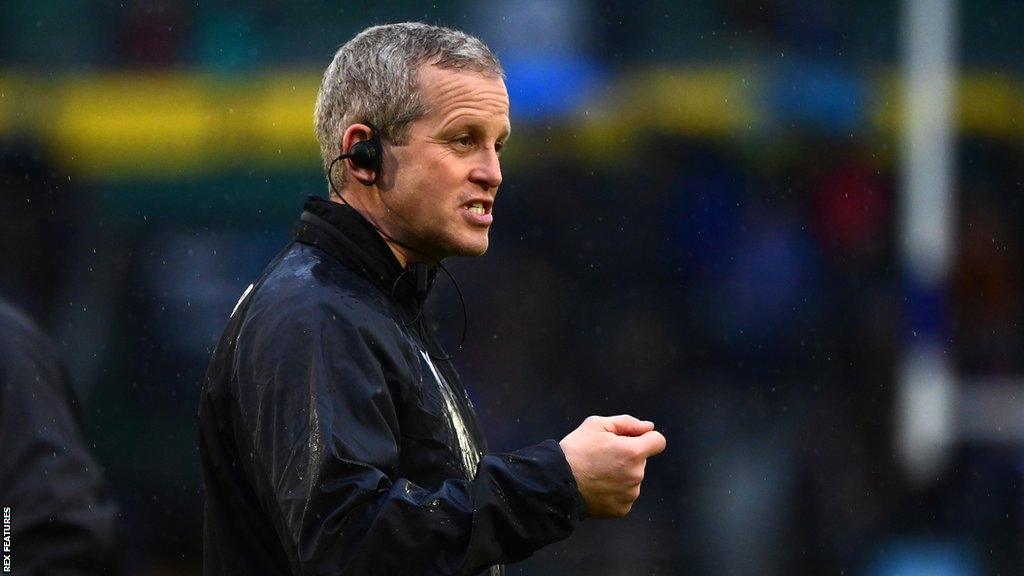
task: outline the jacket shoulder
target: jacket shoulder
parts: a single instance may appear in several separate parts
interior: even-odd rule
[[[35,323],[24,313],[0,299],[0,346],[5,350],[16,350],[23,355],[29,351],[40,351],[49,355],[53,353],[52,346]]]
[[[244,324],[269,322],[273,323],[302,324],[309,320],[317,321],[327,318],[360,327],[386,322],[390,325],[394,319],[392,308],[386,296],[370,281],[318,248],[296,242],[270,265],[236,313],[245,314],[241,320]]]
[[[35,322],[21,311],[0,300],[0,384],[24,386],[29,383],[42,384],[53,388],[64,394],[70,394],[71,390],[54,345],[42,332]]]

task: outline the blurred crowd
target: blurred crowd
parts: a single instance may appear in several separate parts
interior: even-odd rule
[[[907,482],[892,444],[897,363],[910,338],[899,238],[898,154],[892,136],[850,128],[841,113],[738,138],[652,131],[625,157],[602,160],[532,149],[545,130],[578,131],[571,118],[514,131],[511,145],[534,159],[505,166],[489,251],[482,259],[453,261],[451,269],[466,298],[469,331],[464,346],[457,346],[463,311],[447,278],[439,280],[428,311],[470,391],[493,450],[508,450],[563,435],[588,414],[630,413],[654,421],[668,439],[668,451],[649,463],[643,494],[627,520],[586,522],[575,536],[508,570],[510,574],[915,574],[913,567],[941,561],[958,575],[1015,573],[1024,562],[1020,444],[959,443],[951,465],[922,487]],[[145,196],[151,182],[79,182],[43,141],[0,134],[0,294],[29,312],[55,341],[83,400],[85,432],[119,504],[129,574],[190,574],[199,572],[202,506],[195,420],[200,382],[215,343],[240,293],[287,241],[305,195],[327,195],[316,169],[266,175],[257,170],[179,184],[231,196],[224,209],[197,221],[144,207],[132,222],[112,219],[97,199],[110,190]],[[151,0],[104,10],[88,2],[49,3],[38,30],[50,30],[59,16],[71,22],[61,43],[19,41],[26,19],[0,17],[1,65],[201,67],[215,71],[312,60],[320,66],[343,39],[373,21],[418,18],[414,2],[398,2],[375,15],[369,8],[321,8],[296,18],[289,3],[189,5]],[[961,136],[955,150],[956,252],[947,290],[946,353],[962,379],[1024,376],[1024,148],[1018,138]],[[600,24],[590,52],[611,67],[791,49],[810,57],[843,61],[843,33],[861,38],[858,62],[894,58],[896,25],[881,32],[866,25],[875,14],[899,14],[893,2],[868,2],[856,10],[827,9],[815,2],[745,4],[733,10],[698,1],[684,30],[718,31],[727,39],[653,48],[663,19],[614,4],[580,2],[562,3]],[[256,219],[245,208],[254,189],[276,194],[274,210]],[[430,15],[445,24],[472,26],[459,2]],[[630,22],[650,31],[620,52]],[[107,10],[113,34],[83,20]],[[1024,5],[1005,12],[1024,20]],[[667,19],[681,16],[664,2]],[[679,50],[714,45],[713,51]]]

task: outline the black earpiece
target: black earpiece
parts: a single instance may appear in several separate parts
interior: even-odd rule
[[[370,140],[359,142],[353,145],[348,153],[342,155],[342,158],[348,158],[352,160],[353,164],[361,168],[372,169],[379,172],[380,157],[377,146]]]
[[[347,153],[343,153],[336,158],[332,162],[328,172],[328,178],[330,179],[333,165],[340,160],[347,158],[351,160],[354,165],[361,168],[373,170],[374,174],[372,180],[364,185],[371,186],[375,184],[381,173],[382,163],[382,152],[379,132],[372,124],[366,123],[372,130],[372,135],[370,139],[353,144]]]

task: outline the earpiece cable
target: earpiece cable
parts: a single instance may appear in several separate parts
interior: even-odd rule
[[[332,193],[344,204],[349,207],[380,234],[386,239],[408,250],[426,257],[432,263],[440,268],[450,279],[458,294],[463,312],[463,324],[460,340],[457,348],[462,350],[468,329],[468,314],[463,293],[459,285],[449,270],[437,259],[432,256],[395,239],[386,233],[351,205],[347,201],[335,187],[332,178],[334,165],[348,155],[342,154],[337,157],[330,163],[327,173],[327,179]],[[407,323],[403,322],[406,328],[410,328],[419,322],[423,328],[429,329],[423,322],[426,294],[420,294],[418,288],[416,298],[417,310],[412,320]],[[392,286],[390,295],[393,299],[399,283],[404,276],[415,268],[407,267],[398,276]],[[427,352],[433,360],[442,361],[449,361],[455,358],[455,354],[436,355],[428,349]]]

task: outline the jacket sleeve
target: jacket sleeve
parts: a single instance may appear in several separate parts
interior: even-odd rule
[[[429,490],[398,476],[400,436],[396,410],[387,382],[388,369],[371,334],[339,319],[330,309],[316,314],[276,312],[277,319],[242,327],[236,357],[240,415],[235,436],[252,445],[239,447],[251,454],[250,473],[256,477],[262,503],[269,510],[295,569],[302,574],[347,575],[381,574],[472,575],[494,564],[521,560],[543,546],[567,537],[583,516],[583,504],[570,469],[557,442],[551,440],[512,453],[483,456],[474,480],[450,479]]]

